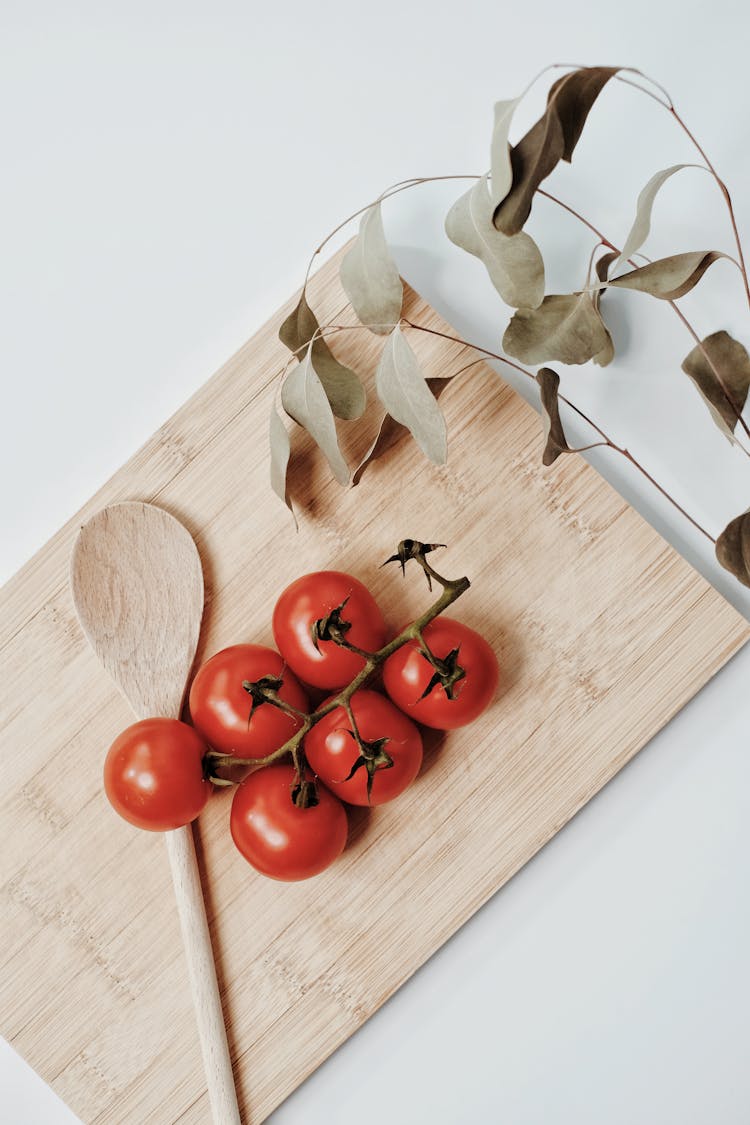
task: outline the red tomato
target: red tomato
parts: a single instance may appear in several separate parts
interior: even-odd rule
[[[252,699],[243,686],[243,681],[257,681],[266,675],[280,678],[284,681],[278,692],[280,698],[304,713],[308,711],[308,699],[296,678],[285,666],[281,657],[274,649],[252,644],[230,646],[211,657],[199,670],[190,689],[189,706],[193,724],[214,750],[244,758],[263,758],[284,744],[299,728],[301,721],[267,702],[257,705],[251,715]]]
[[[286,588],[277,602],[273,616],[273,629],[276,643],[285,660],[300,679],[316,688],[331,689],[347,686],[364,665],[362,657],[341,647],[331,640],[318,642],[319,648],[314,645],[311,630],[316,621],[324,618],[343,603],[341,619],[352,624],[345,634],[346,641],[368,652],[375,652],[386,642],[386,629],[383,617],[374,599],[364,585],[351,575],[334,571],[323,571],[302,576]]]
[[[368,771],[363,764],[349,777],[352,767],[361,755],[359,747],[351,733],[351,724],[344,708],[338,707],[316,723],[304,739],[304,747],[307,760],[312,770],[342,799],[354,805],[382,804],[394,799],[408,787],[418,774],[422,761],[422,739],[417,727],[384,696],[375,691],[360,690],[350,700],[361,738],[371,745],[381,739],[387,739],[382,748],[392,760],[392,766],[374,769],[370,798],[367,793]]]
[[[104,785],[106,794],[113,808],[125,819],[139,828],[160,831],[175,829],[192,821],[204,808],[212,786],[204,777],[202,760],[208,748],[194,728],[173,718],[152,718],[134,723],[119,735],[108,752],[104,767]]]
[[[342,803],[322,785],[318,785],[318,805],[301,809],[291,801],[296,769],[290,764],[280,763],[254,770],[238,787],[232,802],[230,828],[234,843],[248,862],[261,873],[282,881],[295,881],[305,879],[323,871],[342,853],[346,842],[348,829],[346,814]]]
[[[496,656],[489,644],[476,632],[460,622],[439,616],[424,628],[423,637],[431,652],[442,659],[458,648],[457,662],[465,670],[465,677],[455,683],[453,700],[448,698],[442,684],[436,684],[425,698],[421,698],[433,675],[434,669],[421,651],[417,641],[410,641],[388,658],[383,667],[383,682],[388,695],[406,714],[419,723],[440,729],[453,729],[470,723],[488,706],[496,691],[499,673]]]

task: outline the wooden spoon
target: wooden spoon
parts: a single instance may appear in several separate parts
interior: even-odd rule
[[[163,510],[147,503],[127,502],[110,506],[97,513],[81,529],[72,554],[71,581],[74,604],[84,632],[98,657],[139,718],[179,716],[198,640],[204,601],[203,573],[195,542],[181,523]],[[165,833],[199,1033],[213,1120],[217,1125],[239,1125],[240,1119],[191,825]]]

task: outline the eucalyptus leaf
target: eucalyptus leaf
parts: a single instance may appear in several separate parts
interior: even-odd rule
[[[544,296],[544,263],[536,243],[524,231],[510,237],[495,229],[492,223],[492,209],[486,176],[482,176],[471,189],[459,198],[448,213],[445,222],[446,233],[453,243],[480,259],[485,266],[493,284],[503,300],[513,307],[537,308]]]
[[[556,372],[550,368],[544,367],[538,371],[536,378],[540,388],[540,396],[541,402],[545,444],[542,459],[544,466],[551,466],[561,454],[574,451],[569,445],[566,438],[560,417],[558,396],[560,379]]]
[[[326,457],[336,480],[343,485],[350,483],[350,470],[339,448],[334,418],[328,398],[313,363],[312,347],[308,347],[305,357],[286,377],[281,392],[282,404],[286,413],[309,433]]]
[[[750,587],[750,510],[733,519],[721,533],[716,541],[715,548],[716,557],[722,566],[731,573],[744,585]]]
[[[594,267],[598,280],[604,284],[595,289],[591,295],[594,301],[594,307],[599,315],[602,310],[602,300],[612,264],[620,257],[616,250],[611,250],[598,259]],[[615,357],[615,347],[611,335],[603,349],[594,356],[594,361],[600,367],[606,367]]]
[[[361,417],[366,407],[366,392],[356,373],[335,359],[325,339],[316,333],[321,326],[309,305],[303,289],[299,302],[279,328],[279,340],[301,361],[305,358],[311,339],[315,370],[322,384],[334,414],[344,420],[352,420]]]
[[[444,464],[447,454],[447,440],[445,420],[414,353],[398,325],[386,341],[376,373],[376,387],[381,403],[392,417],[410,431],[417,443],[428,458],[438,464]]]
[[[658,172],[651,178],[639,194],[636,206],[636,215],[618,259],[618,263],[625,261],[638,251],[645,242],[650,232],[652,211],[656,197],[661,188],[674,174],[688,167],[702,167],[699,165],[682,163],[672,166]]]
[[[606,340],[602,348],[593,358],[593,362],[599,366],[607,366],[614,358],[615,353],[613,340],[605,323]],[[611,251],[601,256],[595,264],[595,270],[599,282],[607,282],[610,267],[618,256],[616,251]],[[601,301],[605,288],[597,288],[592,294],[592,302],[597,315],[601,317]]]
[[[354,471],[352,478],[352,485],[356,486],[360,481],[368,465],[381,456],[393,445],[404,428],[392,418],[386,410],[382,415],[377,431],[373,440]]]
[[[548,295],[537,309],[518,309],[505,330],[502,343],[504,352],[526,363],[535,364],[553,361],[577,365],[593,360],[600,365],[606,365],[614,354],[611,337],[591,294],[585,291],[567,295]]]
[[[285,426],[274,405],[271,412],[269,430],[270,462],[270,480],[272,489],[294,515],[293,509],[289,496],[287,486],[287,475],[291,449],[289,436]]]
[[[365,212],[361,220],[357,239],[342,261],[340,269],[340,278],[344,289],[360,322],[378,334],[386,335],[400,318],[403,300],[403,286],[396,266],[389,251],[382,222],[381,204],[377,203]]]
[[[682,369],[692,380],[708,407],[712,417],[721,431],[730,441],[734,441],[734,431],[745,407],[750,387],[750,356],[744,346],[725,331],[721,330],[710,335],[692,349],[682,364]]]
[[[592,360],[595,365],[602,367],[606,367],[611,363],[615,356],[614,343],[608,329],[602,320],[604,328],[604,342],[601,349],[597,353],[593,355]],[[598,303],[595,303],[595,308],[598,313]]]
[[[606,287],[610,268],[618,256],[617,251],[609,251],[601,256],[596,262],[594,267],[598,280],[605,285],[593,290],[591,295],[593,305],[597,314],[601,319],[601,300]],[[593,356],[593,362],[599,366],[607,366],[614,358],[615,353],[614,344],[608,329],[604,325],[606,332],[606,340],[601,350]]]
[[[405,428],[388,413],[384,411],[374,438],[355,469],[352,479],[352,485],[358,485],[368,465],[379,458],[394,445]],[[467,368],[462,369],[443,376],[431,377],[425,380],[436,400],[452,379]],[[484,360],[480,358],[473,363],[480,363]]]
[[[709,267],[715,262],[728,256],[720,251],[696,251],[674,255],[656,260],[609,281],[610,286],[641,291],[652,295],[660,299],[671,301],[679,299],[695,287]]]
[[[595,271],[599,282],[603,284],[592,292],[593,301],[595,308],[599,311],[602,296],[606,288],[610,269],[613,263],[620,257],[619,253],[615,250],[603,254],[595,263]]]
[[[604,86],[617,71],[617,67],[587,67],[570,72],[556,81],[550,88],[545,113],[511,150],[512,184],[508,193],[496,207],[494,214],[494,225],[505,234],[514,235],[521,231],[530,213],[535,192],[541,183],[554,169],[561,159],[570,162],[590,111]]]
[[[493,212],[507,195],[511,188],[513,179],[509,140],[509,132],[513,116],[521,98],[495,102],[494,110],[494,123],[491,144],[491,191]]]
[[[305,354],[312,338],[320,326],[318,321],[307,300],[305,288],[303,288],[298,303],[281,324],[278,334],[282,343],[301,361]]]

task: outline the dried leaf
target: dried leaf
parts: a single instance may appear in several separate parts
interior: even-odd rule
[[[427,457],[437,464],[444,464],[447,453],[447,440],[445,420],[434,396],[429,387],[413,351],[404,337],[400,327],[396,326],[386,341],[376,373],[376,389],[381,402],[390,415],[409,430]]]
[[[595,289],[592,293],[593,304],[597,314],[601,317],[601,301],[607,282],[611,265],[618,257],[617,251],[608,251],[597,260],[594,267],[599,283],[605,283],[601,288]],[[599,366],[607,366],[615,357],[614,344],[607,328],[607,341],[601,351],[593,357],[593,362]]]
[[[336,479],[342,486],[350,482],[350,472],[339,448],[334,418],[330,404],[313,364],[312,347],[309,347],[304,359],[288,374],[281,391],[282,404],[287,414],[308,432],[325,455]]]
[[[289,435],[283,422],[278,413],[274,402],[271,413],[269,432],[270,460],[270,480],[272,489],[294,514],[287,487],[287,474],[291,450]]]
[[[609,67],[587,67],[569,73],[556,81],[550,88],[545,113],[511,151],[512,185],[507,195],[496,207],[494,214],[494,225],[506,235],[515,235],[521,231],[530,213],[534,195],[541,182],[552,172],[562,158],[569,162],[580,137],[588,115],[601,90],[618,69]]]
[[[664,300],[676,300],[692,290],[713,263],[728,255],[717,251],[696,251],[679,254],[656,260],[609,281],[610,286],[642,291]]]
[[[600,314],[602,296],[605,291],[611,265],[619,256],[618,251],[609,251],[600,257],[595,264],[595,271],[600,283],[605,283],[600,287],[592,292],[593,303],[596,311]],[[614,345],[608,331],[609,340],[602,350],[592,360],[599,366],[607,366],[614,357]]]
[[[510,237],[495,229],[492,223],[492,211],[486,175],[453,205],[446,218],[445,225],[446,233],[453,243],[480,259],[485,266],[493,284],[503,300],[513,307],[537,308],[544,296],[544,263],[536,243],[524,232]]]
[[[503,336],[503,349],[510,355],[526,363],[535,364],[550,361],[579,365],[591,360],[605,366],[614,354],[611,338],[591,294],[584,291],[576,294],[547,296],[537,310],[519,308],[512,318]]]
[[[340,269],[340,278],[344,289],[360,322],[378,334],[388,334],[400,318],[403,299],[403,288],[400,276],[387,245],[382,221],[381,206],[378,202],[365,212],[361,220],[357,239],[342,261]]]
[[[604,324],[605,337],[605,341],[600,351],[595,354],[592,358],[594,364],[601,367],[606,367],[611,363],[615,356],[614,344],[611,335]],[[595,307],[598,313],[598,303],[595,303]]]
[[[716,557],[721,565],[732,574],[744,585],[750,587],[750,510],[733,519],[721,533],[717,539],[715,546]]]
[[[510,152],[509,133],[512,119],[520,98],[496,102],[494,108],[494,123],[491,144],[491,184],[492,212],[501,203],[511,189],[513,177]]]
[[[648,182],[639,194],[636,207],[636,216],[624,244],[618,259],[618,264],[625,261],[638,251],[646,240],[650,232],[652,211],[656,196],[664,183],[676,173],[681,170],[688,167],[700,167],[693,164],[677,164],[656,173]]]
[[[745,406],[750,388],[750,356],[743,345],[722,330],[708,336],[688,354],[682,364],[682,369],[693,381],[707,405],[714,420],[721,431],[730,441],[734,441],[734,430]]]
[[[309,305],[304,290],[298,304],[281,325],[279,335],[281,342],[302,362],[313,336],[313,359],[316,372],[322,384],[334,414],[344,420],[352,420],[363,416],[366,404],[366,392],[356,373],[335,359],[323,336],[314,336],[320,326],[316,317]]]
[[[606,284],[608,280],[610,267],[620,256],[617,251],[609,251],[600,257],[595,264],[595,271],[600,283],[605,283],[599,288],[594,290],[592,294],[595,307],[599,312],[600,306],[601,298],[606,288]]]
[[[318,321],[307,301],[305,289],[303,288],[298,304],[289,314],[281,324],[278,334],[282,343],[301,361],[314,334],[320,326]]]
[[[543,367],[539,371],[536,376],[540,389],[545,444],[542,459],[544,466],[551,466],[562,453],[574,451],[567,442],[560,417],[558,397],[560,379],[556,372],[549,368]]]
[[[369,447],[362,457],[352,476],[352,485],[357,486],[369,464],[383,455],[394,444],[404,427],[395,421],[388,412],[384,412],[374,438]]]
[[[405,428],[388,414],[384,412],[372,443],[362,457],[354,472],[352,479],[352,485],[358,485],[368,465],[379,458],[394,445]],[[454,376],[461,372],[456,371],[444,376],[427,378],[427,384],[436,400]],[[480,358],[474,362],[480,363],[484,360]]]

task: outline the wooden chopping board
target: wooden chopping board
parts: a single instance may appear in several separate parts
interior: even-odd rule
[[[268,487],[267,423],[276,377],[285,355],[275,333],[291,302],[206,384],[10,582],[2,594],[2,721],[7,769],[1,796],[4,816],[0,1029],[85,1122],[207,1122],[207,1100],[163,841],[120,822],[105,803],[100,782],[102,759],[113,737],[133,719],[86,644],[74,617],[67,581],[70,550],[80,522],[106,503],[136,498],[160,504],[184,521],[199,543],[209,597],[199,659],[232,642],[271,642],[270,614],[277,593],[298,574],[324,566],[351,570],[369,583],[394,627],[429,601],[422,575],[378,568],[403,536],[450,544],[439,560],[445,574],[469,574],[473,586],[455,607],[456,616],[481,630],[498,649],[503,687],[492,710],[465,731],[428,735],[425,767],[415,786],[391,807],[352,812],[349,849],[331,871],[309,883],[283,885],[256,876],[234,849],[228,833],[229,798],[219,794],[199,820],[198,847],[244,1119],[258,1123],[373,1012],[667,722],[748,638],[748,624],[580,458],[565,458],[546,472],[539,464],[542,438],[539,417],[486,366],[473,367],[441,395],[450,433],[449,464],[435,469],[406,437],[349,492],[336,486],[311,444],[297,435],[293,489],[300,511],[300,533]],[[474,357],[463,348],[432,336],[409,333],[429,377],[449,373]],[[321,319],[352,324],[332,260],[313,280],[309,293]],[[372,374],[382,341],[365,332],[346,332],[332,344],[340,359]],[[405,316],[432,328],[448,328],[418,296],[407,290]]]

